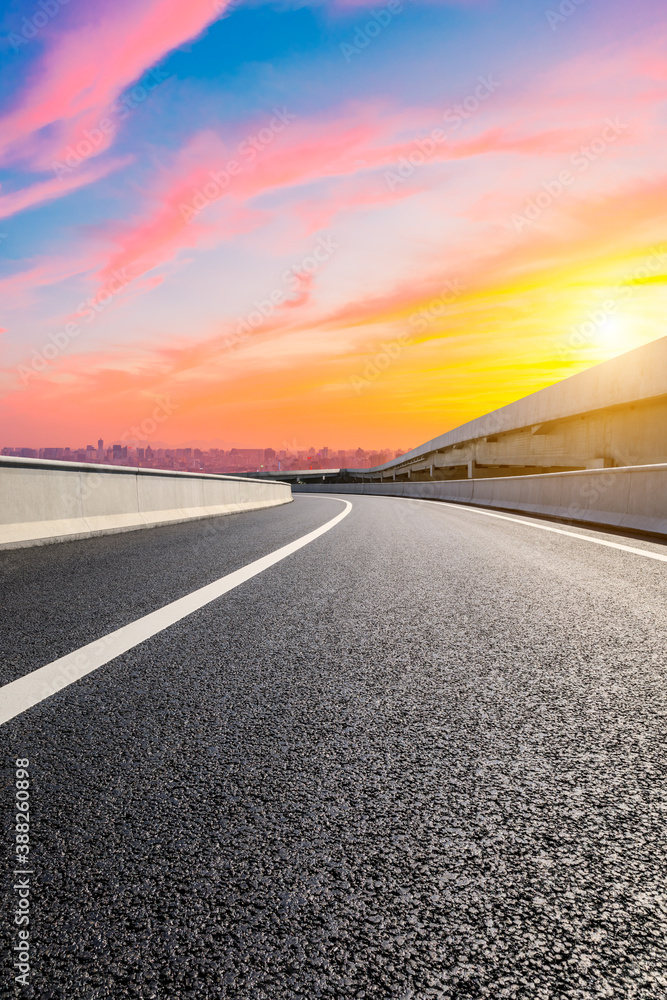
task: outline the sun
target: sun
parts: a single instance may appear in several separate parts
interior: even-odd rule
[[[633,345],[633,329],[630,318],[620,313],[607,315],[599,324],[596,338],[600,347],[607,352],[619,353],[630,349]]]

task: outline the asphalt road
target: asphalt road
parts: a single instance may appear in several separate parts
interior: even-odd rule
[[[0,729],[4,768],[0,805],[4,835],[2,996],[63,1000],[188,997],[283,1000],[337,997],[372,1000],[662,998],[667,997],[667,754],[667,563],[451,506],[360,496],[342,523],[292,556],[20,715]],[[303,495],[279,509],[0,554],[2,685],[303,535],[342,511],[337,499]],[[15,941],[12,846],[14,759],[29,758],[31,775],[32,967],[29,987],[13,986],[10,952]],[[658,543],[628,541],[645,551],[666,552]],[[624,539],[577,528],[591,538]]]

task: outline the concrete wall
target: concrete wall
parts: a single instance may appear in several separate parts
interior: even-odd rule
[[[0,548],[12,548],[66,540],[275,506],[292,501],[290,486],[284,483],[203,474],[14,458],[0,457]]]
[[[349,493],[434,499],[547,516],[587,524],[654,533],[667,538],[667,464],[634,467],[499,478],[462,480],[448,482],[338,485],[293,485],[294,492]]]

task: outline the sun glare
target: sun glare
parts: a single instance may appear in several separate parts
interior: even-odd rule
[[[634,346],[633,339],[633,329],[629,317],[618,313],[608,316],[598,325],[597,338],[599,345],[607,352],[622,352],[630,349]]]

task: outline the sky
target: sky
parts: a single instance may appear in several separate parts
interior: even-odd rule
[[[59,446],[128,439],[181,446],[409,448],[504,404],[665,334],[667,251],[667,16],[653,0],[458,0],[380,0],[373,5],[362,0],[66,0],[8,0],[0,13],[0,445]]]

